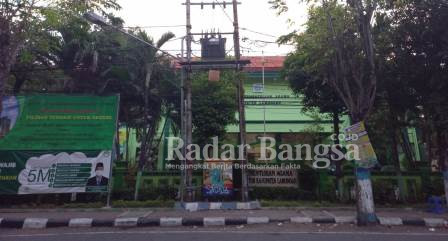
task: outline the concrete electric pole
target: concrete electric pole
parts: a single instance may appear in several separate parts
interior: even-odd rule
[[[244,147],[246,143],[245,108],[244,103],[244,93],[243,80],[241,77],[242,66],[251,62],[249,61],[241,61],[240,44],[238,16],[238,10],[237,6],[242,3],[235,0],[231,2],[220,2],[216,1],[209,3],[193,3],[189,0],[184,3],[186,7],[186,55],[188,61],[181,63],[184,74],[184,85],[183,87],[185,95],[184,107],[183,111],[182,120],[185,120],[185,135],[184,143],[187,154],[190,149],[190,144],[192,144],[192,110],[191,106],[192,102],[192,81],[191,77],[193,64],[196,68],[205,69],[212,67],[216,69],[230,67],[235,69],[235,80],[238,87],[237,97],[238,101],[239,123],[239,143]],[[227,4],[233,4],[234,22],[233,20],[234,31],[229,33],[219,33],[233,35],[234,39],[235,60],[209,61],[192,61],[192,52],[191,48],[193,35],[203,35],[198,33],[192,33],[191,18],[191,6],[201,6],[201,8],[210,5],[214,7],[217,5],[222,5],[224,9]],[[192,179],[193,173],[192,169],[187,168],[183,176],[183,184],[185,184],[186,194],[185,201],[190,202],[194,200],[194,188],[192,185]],[[249,201],[248,193],[247,174],[244,168],[242,170],[242,185],[241,192],[243,201]],[[244,148],[243,154],[243,158],[240,160],[243,168],[247,162],[247,153]],[[192,164],[192,160],[187,159],[184,163],[188,165]]]
[[[192,142],[192,86],[191,71],[192,49],[192,39],[191,28],[192,30],[191,21],[191,0],[186,0],[186,33],[186,48],[187,48],[186,52],[188,65],[187,65],[185,70],[186,74],[185,87],[185,124],[185,142],[186,152],[187,154],[190,150]],[[186,168],[186,185],[187,193],[186,201],[190,202],[194,200],[192,182],[193,170],[190,168]],[[192,164],[192,160],[185,159],[187,166]]]
[[[236,63],[236,73],[235,75],[237,83],[238,88],[238,100],[239,122],[239,143],[243,148],[243,158],[241,161],[242,166],[241,173],[242,177],[241,188],[242,201],[245,202],[249,201],[248,190],[247,170],[244,168],[247,163],[247,152],[245,148],[246,142],[246,131],[245,114],[244,91],[244,83],[241,77],[241,67],[239,63],[241,58],[240,45],[239,29],[238,12],[238,4],[237,0],[233,0],[233,6],[234,28],[234,46]]]

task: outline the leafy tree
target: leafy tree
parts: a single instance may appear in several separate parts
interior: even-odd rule
[[[37,0],[26,0],[22,1],[14,0],[4,0],[0,2],[0,83],[0,100],[4,93],[5,85],[10,75],[12,66],[16,63],[17,57],[27,43],[35,43],[35,37],[44,35],[41,31],[47,31],[46,24],[49,21],[59,20],[58,16],[52,15],[50,9],[57,8],[67,10],[68,15],[72,14],[81,13],[91,10],[99,10],[103,12],[109,9],[119,9],[120,7],[115,0],[94,0],[80,1],[60,0],[54,1],[48,4],[45,4]]]
[[[320,2],[320,6],[311,7],[309,11],[309,21],[304,35],[297,37],[289,36],[297,45],[297,49],[305,49],[311,68],[325,77],[325,82],[329,83],[345,105],[353,123],[365,121],[369,115],[373,107],[376,95],[377,85],[377,73],[376,58],[371,25],[373,14],[377,7],[377,1],[365,0],[347,0],[344,5],[335,0],[307,1],[308,2]],[[369,170],[364,168],[356,168],[357,179],[358,217],[358,224],[363,225],[377,222],[376,221],[371,182]],[[280,6],[282,1],[273,1],[274,7],[282,11],[286,8]]]
[[[20,55],[19,59],[14,68],[20,71],[14,72],[15,78],[14,89],[17,94],[36,69],[46,68],[63,73],[63,83],[59,85],[57,90],[52,87],[51,91],[62,91],[66,93],[81,93],[101,95],[120,93],[121,97],[120,106],[120,121],[124,121],[138,130],[138,136],[141,144],[140,155],[138,164],[140,176],[143,169],[152,167],[155,153],[153,140],[162,115],[165,93],[159,92],[161,82],[176,78],[169,58],[156,52],[154,48],[149,47],[121,33],[108,28],[103,29],[95,28],[93,32],[90,24],[80,17],[85,10],[94,9],[103,11],[103,15],[107,15],[99,6],[93,7],[89,1],[84,5],[61,1],[59,6],[49,5],[42,9],[44,20],[40,22],[40,26],[45,26],[44,30],[40,31],[28,36]],[[160,48],[168,41],[175,35],[169,32],[165,34],[155,43],[147,33],[138,29],[134,29],[129,32]],[[108,14],[107,16],[111,24],[117,27],[123,27],[123,20]],[[47,82],[43,79],[34,79],[33,83],[28,81],[28,85],[45,86]],[[110,1],[98,1],[102,4]]]
[[[401,83],[400,88],[411,89],[405,96],[413,100],[414,106],[419,107],[419,111],[414,111],[421,115],[415,117],[425,133],[425,141],[428,147],[427,158],[431,164],[433,155],[432,150],[433,143],[437,143],[439,167],[448,177],[447,142],[447,129],[448,119],[446,103],[448,103],[448,98],[446,94],[448,90],[447,76],[448,43],[447,45],[448,31],[444,26],[448,13],[448,3],[444,1],[426,0],[421,1],[413,0],[394,2],[386,7],[390,13],[388,19],[391,23],[389,58],[391,72]],[[445,178],[445,192],[448,199],[448,178]]]
[[[193,124],[193,137],[198,145],[204,145],[210,143],[210,138],[217,137],[222,140],[226,133],[226,126],[230,124],[236,123],[235,114],[237,110],[237,103],[235,99],[236,87],[234,83],[234,73],[230,72],[222,72],[220,82],[209,82],[207,73],[202,72],[197,74],[193,77],[193,86],[192,91],[193,95],[192,102]]]
[[[340,117],[346,110],[344,105],[330,85],[322,78],[322,74],[313,71],[307,66],[309,53],[308,53],[299,49],[287,57],[282,72],[282,76],[288,80],[293,91],[300,97],[305,109],[311,110],[318,108],[321,113],[329,113],[333,119],[333,127],[335,136],[339,136],[340,132]],[[336,170],[335,172],[338,185],[339,197],[341,201],[345,200],[345,195],[343,181],[342,161],[333,162]],[[334,144],[340,144],[339,140],[337,137]],[[331,73],[331,70],[326,71]],[[300,36],[295,37],[300,38]]]
[[[84,48],[85,53],[79,66],[85,67],[75,68],[75,90],[82,91],[90,90],[97,94],[114,93],[121,93],[123,100],[121,104],[121,118],[137,129],[140,142],[140,155],[138,161],[138,172],[135,191],[135,199],[138,199],[138,192],[142,173],[145,168],[151,169],[154,165],[155,155],[154,139],[162,114],[163,99],[160,95],[160,83],[175,78],[174,71],[171,67],[170,59],[163,55],[158,53],[155,49],[134,40],[118,32],[106,30],[102,30],[94,34],[94,41],[90,46],[94,48]],[[143,40],[159,48],[175,36],[170,32],[164,34],[156,43],[147,33],[140,30],[130,32]],[[112,22],[120,26],[121,22],[111,18]],[[75,57],[79,55],[75,44]]]

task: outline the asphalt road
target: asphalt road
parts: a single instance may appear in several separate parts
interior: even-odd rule
[[[367,227],[358,227],[353,225],[323,224],[304,224],[278,223],[276,224],[269,224],[211,227],[198,227],[194,226],[186,227],[164,227],[130,228],[126,229],[120,228],[67,228],[31,229],[0,229],[0,241],[204,241],[280,241],[396,241],[448,241],[448,228],[439,228],[431,229],[426,227],[402,226],[389,227],[379,225]]]
[[[109,241],[188,241],[208,240],[219,241],[235,241],[239,240],[250,241],[326,241],[384,241],[444,241],[448,240],[448,234],[420,233],[407,234],[403,233],[373,233],[365,232],[361,233],[357,232],[331,233],[333,232],[319,233],[291,232],[267,232],[261,233],[257,232],[237,231],[142,231],[121,231],[88,232],[58,232],[35,234],[22,234],[0,235],[0,240],[5,241],[78,241],[96,241],[100,240]]]

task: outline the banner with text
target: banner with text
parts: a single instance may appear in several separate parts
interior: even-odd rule
[[[95,96],[39,95],[30,96],[9,96],[3,98],[0,119],[0,193],[19,194],[46,193],[101,192],[107,192],[112,158],[112,148],[116,129],[118,101],[118,96],[99,97]]]
[[[248,177],[248,183],[250,187],[298,187],[297,170],[295,169],[270,169],[266,168],[268,169],[264,169],[250,170]]]

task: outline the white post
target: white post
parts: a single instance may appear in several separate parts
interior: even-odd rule
[[[265,61],[264,50],[262,50],[262,76],[263,94],[264,95],[263,102],[263,114],[264,134],[264,138],[266,135],[266,102],[265,85]]]

